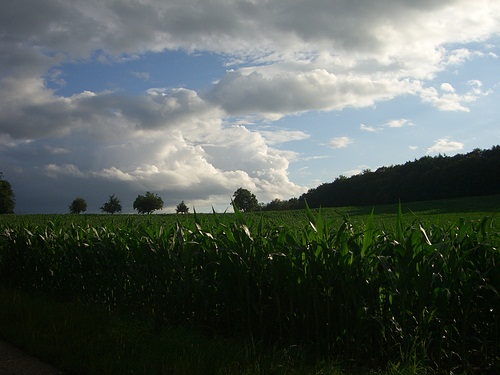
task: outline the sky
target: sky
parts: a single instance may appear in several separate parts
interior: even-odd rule
[[[15,192],[15,213],[65,213],[75,197],[86,199],[89,213],[97,213],[112,193],[120,199],[125,213],[133,212],[133,200],[149,191],[161,196],[165,204],[162,212],[171,213],[182,200],[198,212],[230,210],[231,195],[240,187],[250,190],[262,203],[299,196],[309,189],[345,176],[439,154],[450,156],[500,144],[500,1],[494,0],[75,0],[0,0],[0,170]]]

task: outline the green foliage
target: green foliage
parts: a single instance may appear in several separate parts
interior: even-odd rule
[[[255,195],[248,190],[241,187],[235,191],[233,195],[233,200],[234,206],[236,206],[240,211],[245,212],[249,212],[258,210],[259,206],[258,201]]]
[[[149,214],[156,210],[162,209],[164,203],[161,197],[156,194],[150,192],[146,192],[145,196],[141,195],[138,195],[133,204],[133,208],[139,212],[137,213],[144,214]]]
[[[183,200],[182,202],[177,205],[176,209],[176,213],[182,213],[187,214],[189,212],[189,208],[185,203]]]
[[[177,221],[164,227],[161,220],[134,221],[131,217],[121,224],[79,224],[54,221],[35,226],[28,221],[15,225],[3,224],[0,239],[0,282],[19,288],[50,293],[60,299],[93,302],[124,314],[153,317],[156,326],[186,324],[202,326],[221,334],[237,335],[248,334],[260,341],[312,345],[318,353],[405,363],[416,356],[430,365],[455,371],[458,363],[464,369],[475,367],[491,371],[499,369],[500,338],[497,328],[500,316],[499,232],[494,230],[490,218],[473,223],[462,220],[447,226],[426,225],[418,220],[406,226],[399,211],[394,229],[379,229],[373,213],[359,230],[346,218],[334,230],[322,214],[306,208],[302,229],[266,224],[262,216],[244,214],[235,207],[235,215],[213,214],[212,220],[195,213],[193,220]]]
[[[14,212],[15,202],[15,197],[11,186],[8,181],[3,179],[3,175],[0,171],[0,214],[11,214]]]
[[[104,203],[102,207],[99,208],[104,212],[114,214],[112,213],[121,212],[122,208],[120,200],[113,194],[109,198],[108,202]]]
[[[70,205],[69,207],[70,213],[75,214],[79,214],[86,211],[87,209],[87,205],[86,200],[80,197],[76,197]]]
[[[269,211],[290,210],[304,208],[304,202],[299,202],[298,198],[291,198],[288,200],[281,200],[277,198],[270,202],[262,205],[262,210]]]
[[[477,149],[467,154],[460,154],[450,157],[440,155],[435,157],[426,156],[414,161],[399,165],[379,168],[375,171],[364,170],[361,174],[348,178],[341,176],[331,183],[325,183],[308,191],[299,198],[299,202],[306,200],[311,208],[322,207],[333,207],[375,205],[403,202],[419,201],[500,194],[500,146],[495,146],[488,150],[481,150]]]

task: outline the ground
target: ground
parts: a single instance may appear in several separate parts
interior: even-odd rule
[[[29,355],[23,351],[5,342],[0,340],[0,375],[63,375],[63,372],[58,370],[34,357]]]

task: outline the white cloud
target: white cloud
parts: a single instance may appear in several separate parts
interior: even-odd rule
[[[399,128],[407,126],[412,126],[414,125],[410,120],[402,118],[403,119],[396,119],[390,120],[384,124],[380,126],[376,127],[372,126],[368,126],[364,124],[361,124],[360,127],[361,130],[369,132],[376,132],[383,131],[384,127],[393,128]]]
[[[385,124],[387,127],[394,128],[400,128],[406,126],[412,126],[413,124],[412,122],[407,119],[403,118],[401,119],[394,119],[389,121]]]
[[[460,48],[458,49],[449,51],[447,55],[443,61],[443,65],[458,65],[463,63],[468,60],[472,59],[474,57],[483,57],[486,55],[480,51],[472,51],[466,48]]]
[[[113,180],[126,181],[133,181],[134,177],[128,173],[123,172],[117,168],[113,166],[112,167],[103,169],[99,172],[96,173],[96,175]]]
[[[455,111],[470,112],[470,109],[465,105],[474,102],[478,99],[483,96],[489,95],[492,91],[490,90],[483,91],[481,82],[477,80],[468,81],[469,90],[462,94],[457,93],[453,86],[447,83],[443,83],[441,86],[441,93],[433,87],[419,89],[419,93],[422,101],[429,103],[436,108],[443,111]]]
[[[353,141],[351,138],[344,136],[342,137],[332,138],[328,143],[330,147],[335,148],[344,148],[353,143]]]
[[[428,148],[427,150],[427,154],[438,153],[444,153],[458,151],[462,150],[464,148],[464,144],[459,142],[453,141],[451,141],[447,138],[443,138],[435,141],[434,145]]]
[[[4,128],[20,139],[35,138],[29,144],[30,148],[23,151],[36,154],[43,150],[45,154],[21,168],[42,168],[46,176],[53,178],[78,178],[79,182],[74,185],[81,189],[95,190],[94,186],[100,181],[119,182],[126,184],[132,192],[146,190],[172,193],[181,199],[196,201],[198,206],[207,209],[211,206],[228,202],[233,191],[241,186],[250,189],[262,200],[268,201],[277,197],[284,198],[300,195],[306,189],[290,182],[287,171],[289,163],[297,155],[289,151],[272,149],[270,145],[310,137],[306,133],[299,131],[251,132],[243,126],[227,125],[221,110],[208,104],[193,91],[185,89],[153,89],[143,96],[132,100],[128,97],[106,93],[98,94],[88,92],[68,98],[57,97],[49,90],[38,87],[17,101],[15,94],[10,99],[12,112],[19,111],[17,118],[27,120],[24,126]],[[21,154],[20,145],[24,143],[15,140],[7,133],[1,137]],[[10,115],[9,111],[2,111],[0,117]],[[38,108],[36,103],[42,103],[43,107]],[[37,108],[33,114],[29,108]]]
[[[403,93],[417,90],[419,85],[412,81],[387,78],[375,79],[369,76],[344,74],[338,75],[323,69],[317,69],[306,72],[294,72],[269,75],[266,69],[255,68],[250,74],[239,72],[229,72],[215,87],[209,95],[209,99],[219,104],[231,115],[252,114],[275,120],[287,115],[313,110],[340,110],[347,107],[366,107],[374,105],[376,101],[391,99]]]
[[[53,178],[57,178],[57,177],[66,175],[75,177],[79,177],[81,178],[86,176],[76,165],[70,164],[65,164],[59,165],[53,164],[49,164],[44,167],[45,173],[49,176]]]
[[[451,93],[455,92],[455,90],[453,86],[451,84],[447,83],[442,83],[440,89],[441,87],[441,91],[445,92],[449,92]]]
[[[12,77],[22,78],[16,85],[36,79],[63,61],[90,58],[98,51],[97,58],[108,62],[135,59],[144,52],[168,49],[205,50],[225,54],[228,60],[238,60],[248,67],[227,73],[209,95],[215,105],[220,106],[233,116],[254,114],[274,120],[289,114],[313,110],[338,110],[348,107],[364,107],[407,93],[417,93],[420,80],[429,78],[450,64],[458,64],[477,53],[466,48],[445,49],[449,45],[484,40],[499,31],[500,5],[496,1],[480,0],[473,3],[465,0],[450,0],[438,3],[428,2],[413,4],[392,0],[376,3],[365,1],[350,3],[324,2],[313,6],[305,1],[297,1],[292,4],[284,0],[269,2],[210,1],[190,0],[164,2],[153,0],[146,0],[139,3],[117,3],[113,1],[97,1],[56,3],[46,0],[37,1],[37,7],[29,6],[27,0],[19,0],[2,11],[0,31],[9,36],[2,48],[5,52],[0,60],[0,67]],[[421,90],[423,99],[444,110],[467,110],[463,103],[466,99],[436,95],[430,90]],[[50,111],[54,116],[60,108],[37,110],[42,121]],[[148,72],[134,71],[137,76],[148,78]],[[33,86],[43,90],[44,86],[37,83]]]
[[[303,140],[310,138],[310,135],[302,131],[294,130],[295,131],[290,130],[286,130],[266,131],[262,130],[258,132],[266,139],[268,145],[274,145],[292,141],[296,141]]]
[[[366,131],[369,132],[376,132],[380,130],[379,128],[371,127],[373,126],[368,126],[364,124],[360,124],[360,130]]]
[[[444,83],[438,88],[428,86],[437,73],[471,59],[488,58],[492,55],[475,51],[463,44],[485,41],[500,32],[500,2],[493,0],[402,1],[398,0],[341,2],[276,1],[186,0],[146,0],[138,2],[106,0],[71,1],[15,0],[0,8],[0,34],[5,36],[0,43],[0,142],[17,170],[31,171],[39,177],[77,179],[75,187],[92,189],[97,183],[124,183],[132,192],[153,189],[168,193],[172,199],[191,199],[199,204],[226,202],[236,187],[244,186],[254,191],[260,200],[299,195],[304,189],[288,179],[288,164],[298,157],[296,153],[271,147],[292,140],[305,140],[308,132],[287,130],[255,131],[236,123],[235,116],[250,122],[263,118],[272,122],[288,115],[311,111],[338,111],[347,108],[363,108],[407,94],[419,96],[423,102],[444,111],[469,111],[467,105],[490,92],[477,81],[471,81],[467,90],[454,89],[450,83]],[[151,88],[141,95],[131,95],[121,91],[93,92],[89,90],[66,97],[49,88],[68,86],[62,63],[78,64],[84,61],[99,61],[104,64],[138,61],[149,53],[161,52],[166,49],[219,54],[232,69],[222,77],[214,77],[216,83],[197,92],[184,87]],[[126,72],[146,80],[152,78],[146,67],[134,67]],[[348,137],[333,138],[328,145],[335,148],[346,147],[354,141]],[[430,148],[430,152],[460,144],[443,139]],[[407,119],[389,121],[385,126],[396,127],[412,125]],[[361,124],[360,130],[373,131],[383,128]]]
[[[330,158],[330,156],[322,155],[324,156],[319,155],[321,156],[313,156],[301,158],[301,160],[305,161],[316,160],[325,159]]]

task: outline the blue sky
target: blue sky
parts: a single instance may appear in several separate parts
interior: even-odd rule
[[[174,0],[60,2],[51,0],[0,2],[0,170],[16,192],[16,213],[62,213],[77,195],[88,200],[88,212],[96,212],[112,193],[120,198],[125,212],[131,212],[136,195],[151,191],[163,197],[166,212],[172,212],[181,199],[198,211],[226,210],[232,193],[241,186],[254,192],[260,202],[297,197],[311,187],[369,169],[404,163],[428,155],[463,153],[500,144],[500,2],[491,0],[402,1],[326,1],[284,0],[264,1]]]

